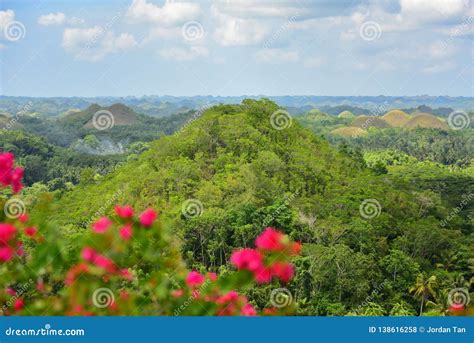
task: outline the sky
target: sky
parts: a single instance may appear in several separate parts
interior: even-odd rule
[[[196,95],[340,95],[348,96],[371,95],[432,95],[473,96],[474,64],[473,60],[474,14],[473,0],[312,0],[271,1],[253,0],[183,2],[179,1],[133,0],[68,0],[2,0],[0,10],[0,94],[15,96],[126,96],[159,95],[191,96]]]

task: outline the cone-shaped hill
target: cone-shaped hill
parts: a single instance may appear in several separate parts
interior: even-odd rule
[[[211,266],[223,265],[234,247],[248,246],[265,226],[276,226],[304,242],[313,242],[316,232],[308,218],[314,218],[323,236],[329,239],[339,230],[346,231],[358,242],[357,233],[367,229],[368,222],[360,214],[361,203],[366,199],[376,199],[383,211],[369,224],[377,234],[383,236],[383,231],[401,224],[404,218],[417,218],[417,208],[410,193],[403,194],[386,179],[379,179],[359,161],[329,146],[327,142],[301,126],[296,120],[291,121],[273,102],[266,100],[246,100],[240,105],[220,105],[207,110],[202,116],[171,136],[163,137],[152,143],[151,149],[100,180],[92,180],[63,195],[56,203],[54,219],[63,225],[70,224],[75,227],[87,226],[90,221],[113,211],[113,204],[129,204],[138,210],[151,206],[159,210],[163,219],[182,240],[185,253],[189,260]],[[376,243],[365,242],[371,247]]]
[[[340,136],[345,137],[351,137],[353,138],[363,136],[368,134],[369,133],[365,130],[357,127],[344,127],[333,130],[329,133],[332,135]]]
[[[351,126],[361,128],[366,130],[367,129],[371,127],[380,128],[389,128],[390,126],[389,124],[382,119],[376,116],[370,116],[362,115],[364,116],[359,116],[355,118],[352,122]]]
[[[403,111],[399,110],[392,110],[388,112],[382,117],[390,126],[395,127],[403,127],[411,118],[412,117]]]
[[[349,111],[344,111],[338,114],[338,116],[339,118],[352,119],[356,116],[351,112]]]
[[[71,113],[60,119],[61,122],[70,124],[74,126],[81,126],[88,129],[94,129],[94,119],[98,122],[95,124],[100,126],[102,124],[101,120],[105,120],[103,124],[111,126],[111,122],[107,124],[105,121],[113,120],[113,126],[124,126],[137,124],[140,120],[139,115],[126,105],[120,104],[115,104],[108,107],[102,107],[96,104],[93,104],[83,111]],[[97,113],[96,119],[93,118]]]
[[[404,128],[432,128],[436,129],[449,130],[449,127],[447,123],[441,120],[435,116],[431,114],[427,113],[417,113],[405,124]]]

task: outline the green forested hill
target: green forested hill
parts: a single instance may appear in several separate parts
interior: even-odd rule
[[[113,203],[128,203],[137,208],[154,207],[161,210],[161,215],[181,240],[188,265],[193,268],[226,271],[225,263],[234,247],[249,245],[265,226],[276,226],[304,244],[303,257],[298,258],[296,278],[287,286],[295,298],[299,314],[325,315],[362,314],[415,314],[421,301],[408,291],[416,283],[417,277],[437,276],[437,290],[452,289],[453,283],[469,279],[469,248],[473,237],[454,225],[442,227],[440,223],[449,213],[437,194],[412,190],[408,182],[401,187],[385,174],[379,175],[366,167],[361,156],[350,156],[343,150],[339,151],[294,121],[290,127],[278,130],[272,126],[270,117],[279,107],[267,100],[246,100],[240,105],[222,105],[211,108],[201,117],[174,134],[153,142],[150,149],[134,160],[98,181],[90,179],[58,199],[51,217],[68,229],[79,231],[96,216],[111,212]],[[261,297],[264,287],[247,290],[262,308],[268,299]],[[438,269],[437,264],[446,265],[446,256],[457,257],[456,265]],[[434,294],[427,297],[434,303],[442,303]]]

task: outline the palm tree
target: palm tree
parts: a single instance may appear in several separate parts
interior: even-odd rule
[[[446,315],[449,311],[450,304],[448,296],[448,292],[446,290],[443,290],[439,291],[435,298],[435,302],[431,301],[427,301],[426,304],[427,307],[430,306],[444,315]]]
[[[421,298],[420,315],[421,316],[423,311],[423,307],[425,302],[429,297],[430,295],[433,296],[435,295],[434,287],[436,283],[436,276],[433,275],[429,277],[424,273],[422,273],[417,276],[416,281],[414,286],[410,288],[410,293],[414,293],[415,296]]]

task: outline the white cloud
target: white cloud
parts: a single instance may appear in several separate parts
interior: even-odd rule
[[[113,32],[105,30],[99,26],[93,26],[95,27],[82,29],[76,28],[68,28],[64,30],[62,45],[67,52],[73,54],[76,58],[93,62],[99,61],[109,54],[127,50],[138,44],[130,33],[123,33],[117,36]]]
[[[58,13],[50,13],[46,15],[41,15],[38,19],[38,24],[44,26],[59,26],[67,24],[72,25],[76,25],[83,24],[85,20],[75,17],[67,17],[64,13],[60,12],[56,12]]]
[[[281,49],[261,49],[255,55],[257,60],[261,62],[270,63],[295,62],[299,60],[299,55],[297,51],[289,51]]]
[[[400,0],[401,14],[404,17],[412,18],[422,22],[429,21],[447,21],[453,18],[458,18],[468,11],[470,7],[469,0]]]
[[[259,20],[249,19],[243,19],[234,17],[221,13],[215,5],[211,7],[212,18],[217,22],[215,30],[213,35],[215,40],[222,46],[234,46],[255,45],[261,43],[268,35],[270,31],[270,27],[268,23],[263,22]]]
[[[359,5],[365,0],[340,0],[336,1],[292,0],[281,0],[277,1],[259,0],[218,0],[214,2],[213,7],[222,14],[234,17],[248,19],[255,18],[264,19],[287,18],[293,17],[299,20],[314,18],[319,18],[346,15]]]
[[[4,38],[4,30],[7,25],[11,22],[15,21],[15,12],[12,10],[8,10],[4,11],[0,11],[0,38]]]
[[[214,37],[219,44],[223,46],[232,46],[255,45],[262,42],[267,36],[269,32],[269,28],[257,21],[234,18],[229,17],[228,19],[221,21],[221,24],[216,29],[214,33]]]
[[[220,12],[220,13],[235,17],[246,18],[279,17],[289,17],[297,15],[304,11],[303,6],[295,1],[285,1],[273,2],[261,0],[235,0],[231,1],[223,0],[219,0],[214,3],[214,8]]]
[[[12,10],[8,10],[4,11],[0,11],[0,27],[2,30],[3,32],[3,28],[10,22],[15,20],[15,12]]]
[[[127,12],[127,16],[131,21],[138,22],[143,22],[145,21],[154,23],[159,25],[170,26],[179,25],[187,21],[195,20],[200,14],[200,5],[195,3],[185,2],[174,2],[166,1],[164,5],[161,7],[145,0],[133,0]]]
[[[58,13],[50,13],[46,15],[43,15],[38,18],[38,24],[45,26],[60,25],[64,24],[66,21],[66,16],[65,14],[61,12],[56,12]]]
[[[182,61],[188,61],[193,60],[200,57],[206,57],[210,54],[207,48],[202,46],[192,46],[185,48],[177,47],[173,47],[165,49],[161,49],[159,52],[162,57],[166,59]]]

